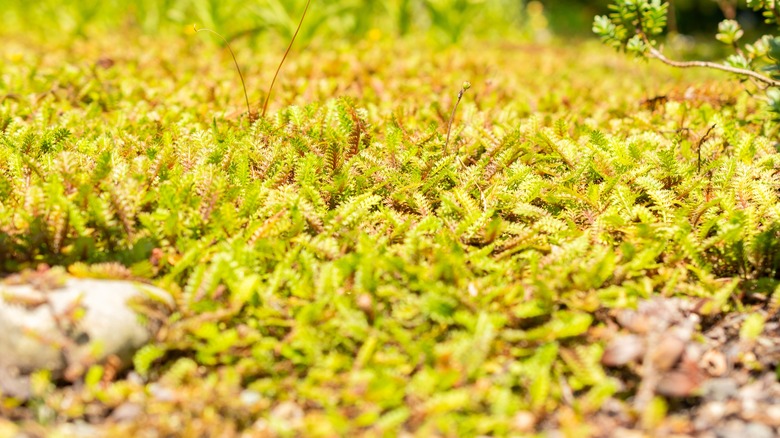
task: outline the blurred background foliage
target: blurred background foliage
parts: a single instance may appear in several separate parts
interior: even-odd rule
[[[446,44],[460,42],[467,38],[513,38],[517,41],[546,41],[551,35],[572,36],[589,36],[593,16],[607,12],[607,0],[339,0],[313,0],[300,40],[307,41],[315,37],[322,38],[341,37],[355,40],[383,36],[414,38],[431,38]],[[0,19],[5,24],[0,32],[39,38],[57,39],[86,37],[104,32],[133,30],[155,35],[186,32],[195,24],[221,32],[229,39],[246,39],[256,43],[266,38],[277,38],[288,41],[294,31],[306,0],[37,0],[0,0]],[[670,29],[689,34],[714,33],[718,22],[725,16],[739,19],[748,30],[760,22],[744,5],[744,0],[738,5],[736,0],[671,0]]]
[[[136,29],[152,34],[178,32],[195,24],[222,32],[229,40],[244,37],[251,39],[271,35],[288,41],[294,31],[307,0],[82,0],[78,1],[60,0],[2,0],[6,7],[0,9],[0,16],[10,32],[26,32],[31,34],[87,36],[93,33],[107,30]],[[364,0],[313,0],[304,26],[299,36],[300,40],[335,36],[356,39],[383,34],[406,36],[424,33],[444,42],[458,42],[469,33],[487,37],[524,28],[526,19],[524,0],[392,0],[386,1]]]
[[[697,36],[703,34],[710,36],[715,34],[718,22],[726,18],[738,20],[746,31],[766,32],[759,14],[747,7],[746,0],[663,0],[670,4],[669,29],[674,32]],[[572,35],[588,32],[594,16],[605,13],[610,0],[544,0],[551,27],[558,34]]]

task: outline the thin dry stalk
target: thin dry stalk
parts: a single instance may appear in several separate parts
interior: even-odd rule
[[[253,119],[253,116],[250,105],[243,75],[241,71],[235,55],[229,43],[226,38],[217,32],[207,28],[198,29],[196,25],[192,25],[196,33],[204,31],[212,33],[224,41],[229,51],[234,62],[235,66],[240,78],[245,98],[248,116],[250,121]]]
[[[448,146],[450,138],[452,125],[455,115],[458,106],[466,90],[467,90],[472,86],[469,81],[464,82],[460,91],[459,91],[456,103],[454,106],[449,119],[447,131],[447,135],[444,147],[444,153],[446,154],[448,150]]]
[[[282,59],[277,68],[271,83],[264,103],[262,112],[260,117],[264,118],[267,111],[268,106],[273,88],[281,68],[287,57],[300,30],[305,17],[309,7],[311,0],[308,0],[306,4],[302,15],[295,32]]]

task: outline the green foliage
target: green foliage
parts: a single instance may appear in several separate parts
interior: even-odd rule
[[[134,369],[140,374],[144,376],[147,375],[152,366],[153,362],[163,357],[165,353],[165,350],[158,346],[153,344],[149,344],[141,348],[134,356],[133,361]]]
[[[764,329],[765,317],[759,314],[750,314],[745,320],[740,330],[740,340],[751,342],[755,341]]]
[[[772,24],[780,24],[780,16],[778,16],[778,10],[780,6],[778,6],[777,2],[772,0],[746,0],[746,5],[751,8],[755,11],[761,11],[764,17],[766,22]]]
[[[593,31],[602,38],[605,44],[618,49],[622,48],[636,55],[643,55],[647,49],[645,42],[637,31],[643,32],[648,36],[655,36],[660,34],[666,25],[666,18],[668,3],[663,3],[659,0],[643,1],[626,0],[617,2],[608,6],[612,11],[609,16],[603,15],[596,17],[593,23]]]
[[[44,34],[44,38],[83,37],[120,28],[138,28],[149,34],[180,33],[196,24],[201,28],[209,28],[226,35],[228,39],[269,34],[287,41],[291,40],[306,0],[263,0],[248,2],[233,0],[141,0],[137,1],[115,0],[69,2],[61,0],[41,0],[32,4],[18,0],[9,0],[4,3],[4,15],[11,27],[2,31],[14,30]],[[457,43],[470,34],[490,35],[513,33],[515,27],[524,22],[524,2],[512,0],[393,0],[381,2],[348,0],[331,0],[316,4],[311,8],[310,15],[298,38],[305,44],[317,38],[345,37],[357,40],[383,33],[400,36],[412,35],[419,40],[421,34],[427,33],[442,43]]]
[[[734,45],[742,37],[744,33],[740,27],[739,23],[735,20],[723,20],[718,26],[718,33],[715,38],[727,45]]]
[[[288,63],[290,80],[280,86],[268,115],[249,124],[229,114],[244,109],[231,67],[205,61],[220,49],[179,40],[126,38],[127,54],[110,37],[70,49],[41,52],[18,41],[2,48],[0,95],[21,95],[0,101],[0,270],[9,274],[44,263],[68,266],[72,275],[144,278],[171,291],[176,307],[153,343],[135,353],[133,377],[111,382],[109,366],[89,372],[85,389],[38,384],[35,401],[18,409],[0,402],[1,415],[20,419],[33,402],[58,421],[80,421],[130,403],[145,408],[122,433],[205,436],[231,431],[275,435],[518,435],[526,432],[515,419],[521,411],[544,423],[575,395],[573,407],[586,416],[628,392],[600,366],[605,313],[656,294],[707,298],[712,313],[748,305],[740,299],[759,282],[778,308],[778,153],[752,103],[725,86],[709,92],[719,99],[670,98],[656,108],[641,106],[645,87],[658,87],[672,80],[664,71],[612,61],[618,74],[603,82],[606,54],[590,45],[533,52],[489,43],[452,52],[388,41],[359,45],[360,64],[354,51],[316,46]],[[255,52],[246,77],[259,77],[279,53]],[[470,79],[447,143],[449,115],[464,77]],[[95,53],[107,53],[116,64],[110,68],[93,65]],[[755,335],[759,320],[748,323],[745,338]],[[237,43],[237,56],[247,56],[250,44]],[[20,61],[9,51],[25,48]]]
[[[642,38],[642,34],[649,37],[656,36],[662,33],[666,25],[666,20],[668,5],[660,0],[624,0],[609,5],[611,12],[609,16],[597,16],[594,20],[593,31],[601,37],[605,44],[618,49],[623,49],[630,53],[640,56],[646,54],[646,40]]]

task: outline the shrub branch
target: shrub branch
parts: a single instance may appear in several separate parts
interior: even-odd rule
[[[732,73],[734,74],[748,76],[768,85],[777,87],[780,86],[780,81],[771,78],[751,70],[738,68],[713,62],[705,61],[677,61],[668,58],[659,50],[652,45],[645,34],[642,32],[640,33],[647,44],[648,52],[651,56],[668,65],[679,68],[692,68],[699,67],[715,69]]]

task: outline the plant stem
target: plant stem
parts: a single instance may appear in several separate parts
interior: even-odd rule
[[[192,25],[197,34],[198,32],[205,31],[209,32],[217,36],[223,40],[227,47],[231,55],[240,78],[245,98],[246,107],[247,107],[248,116],[251,122],[252,118],[252,114],[247,91],[245,84],[244,78],[239,66],[237,59],[229,43],[222,35],[217,32],[207,28],[198,29],[196,25]]]
[[[448,150],[448,146],[450,138],[452,123],[453,123],[456,111],[459,104],[465,91],[470,88],[471,84],[468,82],[464,82],[461,89],[458,94],[457,100],[454,106],[449,119],[447,131],[447,135],[444,147],[444,153],[446,154]]]
[[[275,82],[280,71],[282,66],[286,59],[300,30],[310,4],[311,0],[307,0],[304,10],[295,32],[286,51],[285,52],[283,57],[277,68],[271,83],[266,97],[261,115],[264,119],[267,109]]]
[[[704,135],[700,139],[698,143],[697,150],[697,172],[700,173],[701,169],[701,148],[704,142],[706,142],[710,135],[717,125],[713,124]]]

